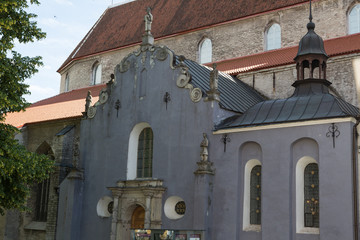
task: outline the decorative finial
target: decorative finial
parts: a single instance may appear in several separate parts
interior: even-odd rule
[[[207,134],[205,133],[203,133],[203,139],[200,145],[201,149],[200,153],[201,159],[201,161],[208,161],[208,150],[209,142],[207,136]]]
[[[154,41],[154,38],[151,33],[151,27],[153,20],[153,16],[151,13],[151,8],[149,7],[148,6],[146,10],[147,14],[144,16],[145,28],[145,32],[143,36],[143,39],[142,44],[145,50],[146,48],[147,50],[147,46],[152,45],[153,45]]]
[[[153,19],[153,15],[151,13],[151,8],[149,7],[147,7],[146,11],[147,13],[144,18],[145,24],[145,32],[146,34],[150,34],[151,36],[151,26]]]
[[[311,23],[313,18],[312,15],[312,7],[311,0],[310,1],[310,10],[309,19]]]
[[[310,30],[314,30],[315,26],[315,25],[312,21],[313,17],[312,16],[312,9],[311,0],[310,1],[310,8],[309,19],[309,23],[307,25],[307,29]]]
[[[91,105],[92,101],[91,91],[89,90],[87,94],[85,107],[85,111],[86,113]]]
[[[197,161],[198,169],[194,172],[196,175],[200,175],[207,174],[214,175],[215,172],[212,166],[213,166],[213,163],[208,160],[208,154],[209,141],[206,133],[203,133],[203,139],[200,145],[201,150],[200,151],[200,157],[201,159],[198,163]]]
[[[205,101],[220,101],[220,94],[218,90],[218,71],[216,68],[217,66],[215,62],[213,65],[213,69],[210,73],[210,76],[209,91],[206,92],[208,96],[205,99]]]

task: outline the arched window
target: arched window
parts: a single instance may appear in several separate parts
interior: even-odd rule
[[[279,24],[275,23],[271,25],[266,32],[266,50],[271,50],[281,48],[281,28]]]
[[[244,177],[244,194],[243,217],[243,230],[248,231],[261,231],[261,164],[259,160],[255,159],[252,159],[247,162],[245,166]]]
[[[250,224],[260,225],[261,223],[261,165],[257,165],[252,168],[250,176]]]
[[[349,34],[359,33],[360,31],[360,4],[357,4],[351,9],[349,13],[348,18]]]
[[[48,178],[42,182],[38,183],[34,189],[36,189],[36,195],[35,216],[34,220],[37,221],[42,222],[46,222],[47,218],[50,189],[50,179]],[[38,148],[35,153],[48,155],[51,159],[55,159],[54,154],[50,146],[47,142],[43,142]]]
[[[210,39],[208,38],[204,38],[199,45],[199,61],[201,64],[211,62],[212,60],[212,43]]]
[[[152,177],[152,167],[153,145],[153,132],[150,125],[145,122],[140,122],[134,126],[130,134],[129,141],[128,151],[127,170],[127,180],[133,180],[137,178]]]
[[[296,165],[296,233],[311,233],[318,234],[319,232],[319,169],[316,160],[309,156],[305,156],[300,158]]]
[[[65,79],[65,83],[64,92],[68,92],[69,90],[69,83],[70,79],[69,78],[69,74],[67,74]]]
[[[92,83],[93,85],[100,84],[101,82],[102,67],[100,63],[99,65],[99,62],[96,62],[93,67],[92,72]]]
[[[318,165],[315,163],[310,163],[305,167],[304,174],[304,227],[314,227],[319,228],[319,182]]]
[[[138,146],[137,163],[137,178],[147,178],[152,177],[152,168],[153,146],[153,133],[151,128],[149,127],[148,127],[143,129],[139,136]]]

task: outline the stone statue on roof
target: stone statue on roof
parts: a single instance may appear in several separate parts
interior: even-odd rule
[[[153,15],[151,13],[151,8],[149,7],[147,7],[147,13],[144,18],[145,24],[145,32],[149,34],[150,34],[152,21],[153,21]]]
[[[91,105],[92,101],[91,91],[89,90],[87,94],[85,107],[85,111],[86,113]]]

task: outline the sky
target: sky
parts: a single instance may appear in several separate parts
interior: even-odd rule
[[[30,86],[29,89],[32,95],[24,95],[25,99],[31,103],[59,94],[60,86],[60,74],[56,72],[61,65],[67,58],[77,45],[109,6],[113,4],[119,4],[125,0],[40,0],[41,5],[33,5],[27,11],[38,15],[38,17],[32,20],[37,21],[38,25],[47,35],[45,39],[37,42],[25,44],[16,44],[15,50],[19,52],[24,56],[41,56],[44,65],[39,68],[39,72],[24,82]]]

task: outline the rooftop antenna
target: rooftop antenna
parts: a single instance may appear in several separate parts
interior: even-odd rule
[[[311,23],[312,21],[313,18],[312,17],[312,9],[311,0],[310,1],[310,12],[309,19]]]

